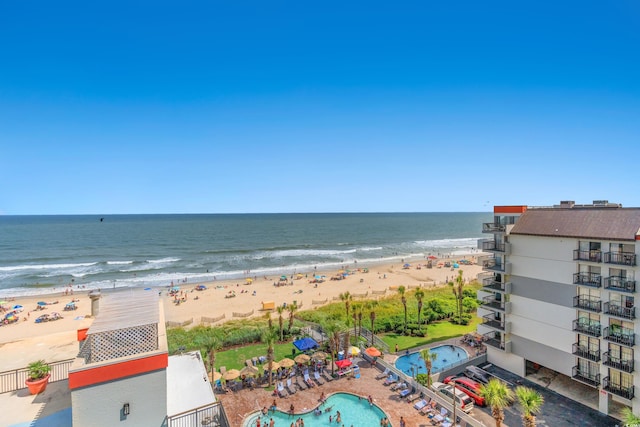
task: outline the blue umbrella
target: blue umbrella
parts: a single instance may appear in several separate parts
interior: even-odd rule
[[[152,289],[148,287],[143,289],[146,291],[148,291]]]
[[[24,307],[21,305],[14,305],[13,308],[14,310],[21,309]]]
[[[40,301],[36,303],[38,304],[36,305],[41,306],[46,306],[47,304],[46,302]]]

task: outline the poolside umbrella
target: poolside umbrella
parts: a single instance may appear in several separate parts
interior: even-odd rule
[[[294,358],[294,361],[297,363],[301,364],[305,364],[309,362],[311,357],[305,354],[300,354]]]
[[[350,359],[342,359],[344,360],[339,360],[335,362],[336,366],[341,369],[345,368],[352,365],[352,363]]]
[[[258,375],[258,370],[256,367],[250,366],[245,366],[241,371],[240,369],[240,374],[246,376],[250,377]]]
[[[279,363],[274,361],[272,364],[272,369],[270,370],[274,371],[276,370],[280,367]],[[265,363],[263,366],[263,368],[265,371],[269,371],[269,363]]]
[[[289,368],[295,365],[295,361],[289,358],[285,358],[278,362],[278,363],[280,366],[285,368]]]
[[[323,360],[327,358],[328,357],[327,353],[326,353],[322,351],[317,351],[310,357],[314,360]]]
[[[352,356],[356,356],[360,354],[361,350],[357,347],[355,346],[351,346],[348,351]]]
[[[365,350],[365,352],[366,354],[372,357],[380,357],[381,355],[381,351],[374,347],[370,347]]]
[[[241,372],[236,369],[230,369],[222,375],[222,377],[225,381],[232,380],[233,380],[239,377]]]
[[[211,378],[211,374],[208,375],[211,381],[214,382],[220,380],[222,378],[222,374],[221,373],[216,371],[216,372],[213,373],[213,378]]]

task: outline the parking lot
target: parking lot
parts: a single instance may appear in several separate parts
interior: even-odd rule
[[[497,367],[490,365],[484,369],[494,375],[516,386],[521,385],[534,389],[543,396],[544,402],[540,414],[536,416],[537,426],[577,426],[620,427],[624,424],[615,418],[604,415],[592,408],[570,399],[556,392]],[[521,411],[519,405],[515,403],[505,410],[504,426],[513,427],[522,426]],[[491,408],[475,407],[474,413],[482,412],[491,416]],[[486,418],[482,416],[483,423]]]

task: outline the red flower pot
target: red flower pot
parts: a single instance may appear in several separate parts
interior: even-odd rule
[[[25,382],[29,390],[30,394],[35,395],[44,392],[48,383],[51,374],[47,374],[44,378],[37,380],[31,381],[33,380],[27,379]]]

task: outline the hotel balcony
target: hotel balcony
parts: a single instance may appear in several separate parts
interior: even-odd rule
[[[633,347],[635,344],[635,332],[631,329],[617,327],[613,328],[610,326],[604,328],[603,335],[604,339],[612,342],[630,347]]]
[[[482,232],[485,233],[504,233],[506,230],[506,225],[491,223],[483,223],[482,226]]]
[[[608,352],[603,353],[603,364],[610,367],[626,372],[630,373],[634,371],[634,361],[632,356],[630,359],[624,359],[611,356],[609,351]]]
[[[594,312],[598,312],[598,313],[602,311],[602,304],[601,300],[584,296],[574,296],[573,301],[573,307],[585,310]]]
[[[631,401],[634,397],[634,385],[628,386],[622,386],[622,385],[610,382],[610,378],[606,376],[603,380],[603,389],[609,392],[622,397]]]
[[[509,333],[510,331],[510,323],[504,320],[496,319],[494,315],[490,314],[483,317],[482,325],[486,326],[490,328],[495,329],[499,331]]]
[[[597,250],[573,250],[573,260],[580,261],[586,261],[598,263],[602,262],[602,255],[601,251]]]
[[[511,353],[511,341],[502,341],[501,339],[493,337],[490,338],[486,335],[493,335],[493,333],[483,335],[485,336],[483,343],[494,348],[498,349],[507,353]]]
[[[631,320],[635,319],[635,306],[629,307],[624,307],[614,303],[610,302],[604,302],[604,313],[614,316],[622,318]]]
[[[479,249],[488,252],[496,252],[504,254],[509,255],[511,247],[510,243],[499,243],[494,240],[482,240]]]
[[[601,337],[601,324],[596,322],[591,322],[579,319],[573,321],[573,331],[595,337]]]
[[[615,276],[611,276],[604,279],[604,288],[616,291],[634,293],[636,292],[636,282],[633,280],[629,280],[623,277]]]
[[[507,274],[511,274],[511,263],[497,263],[495,259],[489,259],[484,261],[483,261],[482,265],[484,270]]]
[[[509,282],[496,281],[496,278],[494,274],[488,276],[481,279],[483,286],[483,288],[489,291],[494,292],[498,292],[511,293],[511,283]]]
[[[602,286],[602,277],[600,274],[592,273],[574,273],[573,278],[573,284],[578,284],[578,285],[594,287],[599,288]]]
[[[636,266],[637,257],[635,253],[629,252],[608,252],[604,254],[604,262],[609,264],[613,264],[631,266]]]
[[[496,299],[495,296],[487,296],[482,299],[481,305],[483,308],[494,309],[502,311],[506,313],[510,313],[510,308],[511,304],[500,299]]]
[[[572,347],[572,354],[579,357],[590,360],[594,362],[599,362],[601,358],[600,355],[600,350],[591,350],[586,346],[582,346],[575,342]]]
[[[574,366],[572,369],[572,377],[573,379],[593,387],[598,387],[600,384],[600,373],[596,374],[585,372],[580,370],[579,366]]]

